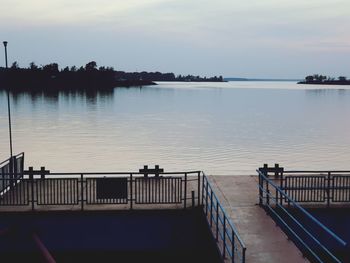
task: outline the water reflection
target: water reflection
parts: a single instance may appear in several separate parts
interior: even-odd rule
[[[114,89],[104,90],[100,91],[94,90],[70,90],[60,91],[56,90],[52,91],[49,90],[45,91],[36,91],[28,92],[30,91],[15,92],[11,91],[12,100],[15,106],[16,106],[20,103],[31,101],[32,106],[35,107],[37,103],[42,103],[44,100],[46,104],[58,104],[60,99],[65,101],[74,100],[72,101],[78,100],[85,101],[87,104],[96,105],[98,100],[104,103],[111,103],[113,99]],[[5,92],[3,90],[1,95],[0,96],[4,96]]]
[[[332,95],[336,94],[341,96],[348,95],[350,94],[350,89],[344,89],[338,88],[340,89],[311,89],[305,90],[305,91],[307,95],[318,96],[322,95],[325,96]]]

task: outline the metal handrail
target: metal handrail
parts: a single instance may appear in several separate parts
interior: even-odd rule
[[[282,172],[285,174],[286,173],[350,173],[350,170],[289,170],[287,171],[287,170]]]
[[[24,156],[24,152],[23,152],[9,158],[5,160],[0,163],[0,178],[1,182],[0,189],[0,195],[2,195],[14,186],[19,183],[20,183],[20,181],[23,176]],[[20,162],[19,167],[18,164],[18,159]]]
[[[0,166],[7,162],[9,162],[11,158],[9,158],[5,160],[1,162],[0,161]],[[22,155],[23,156],[24,156],[24,152],[22,152],[18,154],[13,156],[14,157],[16,158]]]
[[[226,210],[222,206],[219,201],[219,199],[215,193],[206,175],[202,172],[203,177],[202,192],[202,198],[203,208],[205,212],[209,226],[212,227],[212,222],[214,222],[216,227],[216,236],[217,242],[219,236],[224,245],[220,251],[223,258],[225,259],[226,251],[231,258],[232,262],[235,262],[235,251],[240,261],[245,263],[246,247],[238,232],[237,228],[236,228],[227,215]],[[240,252],[235,243],[235,238],[237,239],[241,248]],[[226,241],[226,236],[231,244],[231,247]],[[208,201],[208,196],[210,199],[210,204]],[[222,223],[220,228],[219,223]]]
[[[144,173],[138,172],[49,172],[51,173],[46,173],[46,175],[53,175],[55,176],[60,175],[64,176],[65,175],[76,175],[80,176],[81,174],[86,175],[131,175],[129,174],[138,175],[144,175]],[[186,173],[189,175],[196,174],[200,173],[202,171],[190,171],[188,172],[160,172],[159,175],[182,175]],[[28,171],[24,171],[24,174],[27,175],[30,173]]]
[[[273,187],[276,193],[277,192],[291,203],[295,207],[300,210],[303,214],[333,238],[337,242],[344,247],[348,244],[342,239],[313,216],[290,197],[282,190],[271,180],[266,177],[261,171],[257,170],[259,177]],[[341,262],[330,252],[328,248],[327,248],[289,212],[282,205],[278,203],[277,197],[273,197],[273,196],[269,190],[265,190],[263,186],[264,182],[259,185],[259,189],[268,196],[270,200],[274,201],[276,205],[284,211],[303,231],[323,249],[331,258],[337,262]],[[267,201],[265,205],[266,205],[270,211],[274,213],[279,219],[303,245],[308,251],[312,253],[319,262],[323,262],[317,255],[298,235],[280,216],[269,204]],[[260,199],[264,197],[260,195]]]
[[[142,171],[136,172],[80,172],[52,173],[43,167],[39,170],[35,170],[30,166],[29,169],[23,172],[24,176],[23,180],[27,183],[24,188],[14,189],[9,201],[6,199],[1,205],[11,206],[12,205],[31,205],[33,210],[35,210],[35,204],[38,206],[45,204],[46,200],[38,202],[38,191],[45,196],[46,193],[40,191],[52,191],[57,192],[57,196],[61,196],[63,190],[63,197],[58,198],[51,203],[47,203],[47,205],[67,205],[67,202],[60,200],[66,198],[70,190],[74,192],[68,195],[70,199],[75,198],[74,204],[80,204],[83,211],[85,204],[90,204],[87,199],[88,190],[86,188],[88,184],[92,180],[97,180],[105,178],[127,178],[127,183],[129,191],[125,197],[119,198],[115,197],[93,203],[94,204],[120,204],[124,202],[130,202],[130,209],[132,209],[134,204],[173,204],[178,204],[182,202],[185,209],[189,206],[188,201],[192,203],[193,208],[197,202],[198,207],[200,204],[200,171],[178,172],[174,172],[146,173]],[[161,185],[159,189],[153,188],[148,188],[144,191],[159,191],[157,197],[163,200],[159,200],[153,195],[149,195],[158,200],[144,200],[140,203],[136,198],[137,193],[139,197],[145,193],[139,191],[143,189],[136,189],[136,184],[138,179],[147,179],[153,181],[163,180],[164,184]],[[170,191],[170,188],[165,189],[168,183],[175,183],[175,192],[170,195],[165,191]],[[187,184],[191,181],[197,181],[198,186],[189,190]],[[65,185],[64,180],[76,180],[73,185]],[[45,182],[54,182],[49,186],[50,190],[45,190]],[[21,191],[18,196],[25,195],[27,198],[21,198],[16,201],[17,195],[17,191]],[[95,184],[92,190],[90,185],[89,191],[98,191]],[[0,178],[0,182],[7,182],[8,178]],[[143,182],[139,181],[141,186]],[[89,202],[95,202],[94,200]],[[198,191],[193,191],[195,189]]]

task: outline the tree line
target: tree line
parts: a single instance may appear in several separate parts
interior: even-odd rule
[[[144,71],[140,72],[128,72],[115,70],[113,67],[98,66],[95,61],[91,61],[84,66],[78,67],[74,66],[70,67],[67,66],[61,69],[57,63],[52,63],[39,66],[32,61],[27,68],[20,68],[17,62],[12,63],[9,69],[0,68],[0,88],[10,88],[14,90],[18,90],[25,89],[29,90],[40,89],[99,89],[112,88],[120,86],[132,86],[155,85],[154,81],[223,81],[222,76],[218,77],[216,76],[211,78],[189,75],[185,76],[179,75],[177,76],[173,73],[149,72]]]

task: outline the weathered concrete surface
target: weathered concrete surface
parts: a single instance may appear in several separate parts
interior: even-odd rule
[[[231,220],[237,228],[247,248],[247,252],[246,256],[247,262],[291,263],[304,262],[308,262],[294,244],[290,241],[288,241],[287,237],[280,228],[276,226],[275,222],[268,216],[262,208],[257,205],[258,201],[258,180],[257,176],[249,176],[208,176],[211,182],[214,190],[220,200],[221,204],[229,215]]]

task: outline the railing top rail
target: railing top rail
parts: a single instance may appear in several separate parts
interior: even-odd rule
[[[24,156],[24,152],[22,152],[14,156],[15,157]]]
[[[350,173],[350,170],[291,170],[289,171],[285,171],[283,172],[284,174],[289,173]]]
[[[144,173],[138,172],[132,172],[128,171],[130,172],[52,172],[45,174],[48,175],[82,175],[80,174],[87,175],[131,175],[129,174],[138,175],[144,175]],[[158,173],[156,174],[163,175],[182,175],[186,174],[188,175],[197,174],[201,172],[199,171],[187,171],[185,172],[164,172]],[[25,175],[29,174],[29,171],[27,169],[24,173]],[[36,173],[40,173],[40,169],[39,171],[35,171]],[[150,173],[149,173],[149,175],[154,175]]]
[[[7,162],[9,162],[11,158],[8,158],[4,160],[5,161],[0,162],[0,166],[1,166]],[[12,157],[17,157],[15,158],[22,156],[24,156],[24,152],[22,152]]]
[[[4,165],[5,165],[10,162],[10,158],[9,158],[5,160],[0,163],[0,167]]]
[[[282,195],[292,203],[295,207],[299,209],[315,223],[320,227],[338,242],[343,246],[345,246],[348,244],[347,243],[332,231],[329,229],[323,224],[313,216],[306,210],[292,199],[271,180],[264,175],[261,171],[257,170],[256,170],[258,173],[260,175],[271,185]]]
[[[6,165],[10,160],[11,159],[7,159],[5,160],[0,163],[0,167]]]
[[[246,249],[245,243],[243,241],[240,236],[236,227],[232,224],[231,219],[230,221],[228,217],[227,220],[228,218],[227,222],[231,228],[232,228],[235,233],[237,238],[243,249]],[[212,191],[215,199],[217,200],[217,203],[219,207],[226,216],[227,214],[227,213],[225,209],[222,206],[219,201],[219,199],[215,193],[216,192]],[[206,182],[209,186],[211,190],[212,190],[211,183],[210,185],[208,178],[202,170],[203,177],[205,178]]]

